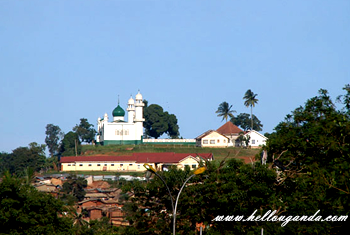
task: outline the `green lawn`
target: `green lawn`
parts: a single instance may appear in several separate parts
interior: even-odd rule
[[[227,148],[203,148],[192,146],[170,145],[114,145],[104,146],[82,145],[82,155],[95,155],[99,154],[118,155],[132,155],[133,152],[164,152],[187,153],[213,153],[215,160],[220,160],[228,156],[228,158],[254,156],[260,152],[260,149],[249,149],[233,147]]]

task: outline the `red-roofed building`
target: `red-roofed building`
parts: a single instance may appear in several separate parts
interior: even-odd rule
[[[233,135],[238,136],[239,134],[239,133],[243,132],[243,130],[239,128],[239,127],[235,125],[230,121],[227,122],[219,128],[216,131],[221,134],[226,136]]]
[[[168,167],[174,165],[183,170],[187,165],[192,169],[198,168],[200,160],[206,160],[210,161],[213,160],[213,155],[210,153],[202,153],[198,154],[192,153],[182,153],[166,152],[164,153],[134,153],[130,156],[76,156],[62,157],[60,161],[61,165],[61,171],[145,171],[143,164],[147,163],[151,165],[155,168],[159,170],[163,170]]]
[[[228,147],[229,139],[225,136],[221,134],[216,131],[212,130],[211,130],[202,134],[196,138],[196,146],[201,147]]]
[[[237,142],[237,138],[239,137],[240,133],[243,133],[243,130],[238,127],[231,122],[229,121],[223,125],[215,131],[216,130],[210,130],[205,132],[196,138],[196,145],[202,147],[222,147],[239,146],[240,144],[241,143]]]
[[[230,121],[227,122],[219,128],[218,127],[217,132],[227,137],[228,139],[228,146],[240,146],[240,142],[237,141],[239,135],[244,133],[244,131]]]

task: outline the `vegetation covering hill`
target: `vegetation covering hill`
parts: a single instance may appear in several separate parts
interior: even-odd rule
[[[230,148],[202,148],[191,146],[167,145],[128,145],[124,145],[116,146],[118,145],[100,146],[84,145],[82,148],[82,155],[132,155],[133,152],[164,152],[187,153],[212,153],[215,160],[221,160],[227,156],[230,158],[247,158],[251,157],[253,159],[256,155],[260,153],[261,149]]]

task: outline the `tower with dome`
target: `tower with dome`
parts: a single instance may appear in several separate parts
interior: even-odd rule
[[[143,124],[144,120],[143,115],[143,109],[144,105],[142,96],[139,91],[134,100],[131,96],[128,102],[127,109],[127,121],[124,120],[125,113],[124,109],[119,105],[119,99],[118,101],[118,105],[112,112],[113,119],[110,122],[107,113],[104,114],[103,118],[98,117],[97,124],[97,135],[96,140],[97,144],[105,145],[126,144],[141,144],[143,141]]]

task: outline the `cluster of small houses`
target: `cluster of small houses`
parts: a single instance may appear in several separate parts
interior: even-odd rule
[[[85,221],[88,222],[92,220],[98,220],[103,217],[107,217],[113,226],[129,226],[129,222],[125,218],[125,214],[123,210],[123,205],[124,199],[121,198],[122,190],[117,188],[111,188],[107,180],[116,180],[116,176],[105,175],[99,176],[90,176],[78,175],[78,177],[84,177],[87,181],[86,193],[84,199],[76,204],[75,207],[77,214],[82,214]],[[38,191],[50,194],[57,198],[61,189],[63,184],[69,175],[70,174],[65,173],[63,174],[55,174],[43,177],[36,177],[34,186]],[[124,180],[128,181],[135,180],[146,180],[146,177],[135,177],[128,175],[120,175],[118,180]],[[197,223],[195,228],[199,231],[201,226],[203,228],[205,227],[203,223]],[[127,192],[127,197],[133,197],[133,192]]]
[[[122,210],[123,204],[120,197],[121,195],[121,189],[115,188],[111,188],[109,183],[106,181],[109,179],[115,180],[115,176],[79,176],[85,178],[88,184],[85,190],[85,199],[77,203],[76,208],[77,213],[84,215],[83,219],[86,221],[97,220],[103,217],[107,217],[113,226],[126,226],[130,224],[125,220],[125,216]],[[51,194],[52,195],[57,198],[61,189],[63,184],[69,175],[70,174],[56,174],[51,176],[41,177],[36,177],[36,181],[33,186],[39,191]],[[127,175],[120,175],[119,179],[131,180],[135,179],[142,180],[146,179],[143,177],[134,177]],[[128,197],[133,197],[132,193],[128,192]]]

